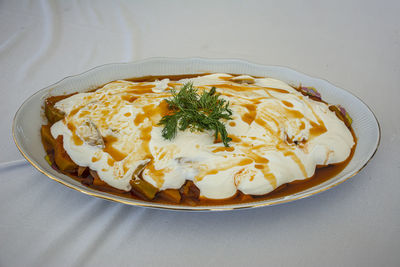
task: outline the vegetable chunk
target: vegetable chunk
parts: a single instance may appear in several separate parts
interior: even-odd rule
[[[42,142],[45,148],[46,152],[47,152],[51,151],[54,147],[56,141],[55,140],[51,134],[50,127],[50,125],[42,125],[41,130],[41,134]]]
[[[168,189],[161,191],[159,194],[160,197],[168,201],[179,204],[181,200],[181,196],[179,190],[175,189]]]
[[[131,187],[132,185],[132,191],[137,195],[145,199],[150,200],[154,199],[155,196],[158,191],[158,189],[149,183],[139,178],[135,178],[135,176],[130,182]]]
[[[63,136],[59,135],[55,141],[54,150],[54,159],[56,164],[61,171],[74,172],[78,167],[78,165],[73,162],[70,157],[65,150],[63,146]]]

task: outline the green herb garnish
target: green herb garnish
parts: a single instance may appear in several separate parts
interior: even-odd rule
[[[232,140],[228,135],[224,124],[218,120],[223,119],[228,120],[232,119],[232,112],[229,108],[229,102],[221,98],[219,98],[220,94],[216,93],[216,88],[213,86],[209,92],[205,91],[198,94],[197,89],[194,88],[192,83],[185,83],[178,93],[175,89],[171,89],[172,98],[166,99],[164,100],[167,102],[172,113],[165,116],[160,120],[159,125],[164,125],[162,132],[162,136],[168,140],[172,140],[176,135],[178,130],[184,131],[189,128],[190,130],[195,131],[214,130],[216,141],[221,135],[221,140],[226,147],[229,147],[228,142]]]

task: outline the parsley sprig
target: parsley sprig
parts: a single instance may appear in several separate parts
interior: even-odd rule
[[[176,135],[178,130],[183,131],[187,129],[194,131],[214,130],[216,141],[221,135],[221,140],[226,147],[230,147],[228,143],[233,139],[229,138],[225,126],[219,119],[231,120],[232,111],[229,108],[229,103],[225,99],[219,98],[220,94],[216,93],[216,88],[212,87],[210,91],[203,91],[199,95],[197,89],[193,88],[193,84],[189,82],[184,84],[182,88],[178,92],[174,89],[171,90],[172,98],[165,99],[172,113],[165,116],[160,120],[159,125],[165,125],[162,131],[162,135],[165,139],[172,140]]]

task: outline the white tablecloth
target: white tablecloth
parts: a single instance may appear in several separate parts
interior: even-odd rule
[[[1,94],[0,117],[0,266],[400,266],[400,114],[399,110],[400,60],[400,1],[388,1],[273,1],[0,1],[0,86]],[[248,210],[207,213],[178,212],[132,207],[87,196],[63,186],[45,177],[24,161],[14,145],[11,134],[11,122],[16,110],[28,96],[66,76],[76,74],[105,63],[131,61],[155,56],[186,57],[239,58],[270,65],[284,65],[327,80],[356,94],[374,110],[382,126],[383,134],[380,148],[375,157],[362,172],[342,185],[316,196],[284,205]]]

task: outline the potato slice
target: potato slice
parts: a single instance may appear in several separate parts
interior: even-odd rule
[[[63,146],[63,135],[59,135],[55,141],[54,150],[54,159],[57,166],[61,171],[74,172],[78,167],[78,165],[73,162],[65,150]]]
[[[180,203],[181,199],[181,196],[179,190],[175,189],[168,189],[161,191],[158,195],[162,198],[170,202],[177,203],[177,204]]]
[[[51,133],[50,129],[50,125],[42,125],[41,130],[41,136],[43,145],[46,151],[47,152],[51,151],[54,147],[56,142]]]

